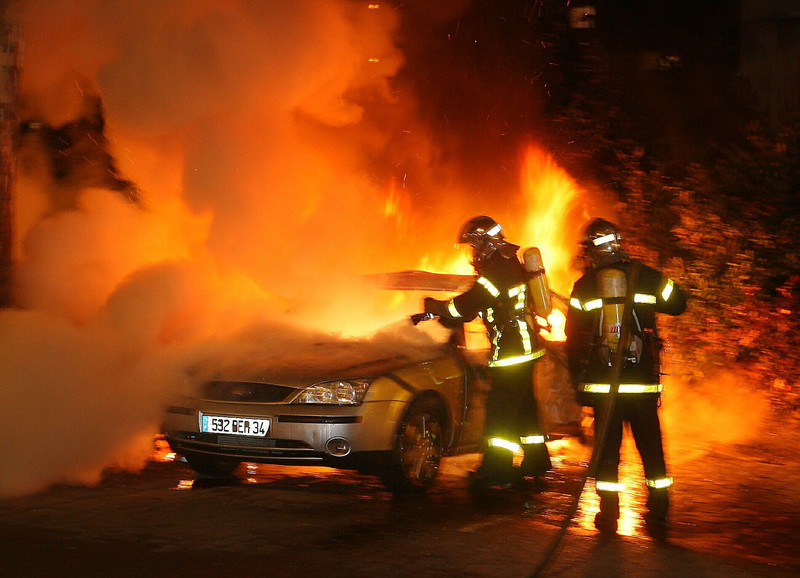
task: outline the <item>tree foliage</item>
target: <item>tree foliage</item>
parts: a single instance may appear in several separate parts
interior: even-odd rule
[[[769,391],[775,404],[795,409],[800,408],[800,315],[800,210],[797,205],[800,186],[800,117],[788,120],[779,134],[774,134],[762,123],[751,96],[740,86],[717,101],[736,125],[717,132],[707,126],[703,132],[664,126],[663,104],[643,107],[633,82],[611,73],[612,60],[594,51],[594,77],[570,86],[571,96],[553,110],[552,120],[561,131],[570,130],[581,150],[565,154],[565,162],[615,196],[617,217],[633,254],[661,268],[690,291],[690,304],[686,314],[665,323],[667,336],[679,345],[672,348],[678,374],[690,382],[702,380],[720,371],[744,373],[755,388]],[[674,149],[684,139],[692,139],[691,147],[675,156]],[[668,93],[674,85],[662,76],[652,75],[653,82],[661,82]],[[694,95],[685,93],[674,106],[686,106]],[[671,133],[669,144],[659,137],[663,131]]]

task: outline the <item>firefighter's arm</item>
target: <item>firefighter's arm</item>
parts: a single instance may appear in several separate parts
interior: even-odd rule
[[[440,317],[448,315],[447,310],[447,301],[443,301],[435,299],[431,297],[425,297],[423,304],[425,313],[429,313]]]
[[[579,304],[580,300],[573,294],[570,299],[570,305],[567,311],[565,329],[567,350],[568,366],[573,387],[577,387],[582,380],[588,366],[589,356],[591,349],[591,332],[588,327],[590,319],[586,313]]]
[[[685,311],[687,303],[687,297],[685,291],[675,282],[667,277],[662,276],[659,286],[657,296],[656,307],[657,311],[671,315],[679,315]]]
[[[450,310],[450,301],[441,301],[430,297],[426,297],[423,304],[425,313],[437,317],[440,324],[449,329],[453,329],[464,323],[464,320],[453,315]]]
[[[465,292],[450,299],[445,301],[439,300],[429,297],[424,298],[424,311],[434,314],[441,320],[455,321],[459,323],[469,322],[475,318],[480,310],[484,309],[491,301],[492,297],[484,286],[477,282],[472,287]]]

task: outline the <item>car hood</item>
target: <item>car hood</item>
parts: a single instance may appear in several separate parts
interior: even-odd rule
[[[290,352],[254,352],[250,355],[226,359],[210,360],[190,371],[190,380],[196,383],[211,381],[248,381],[302,387],[322,381],[335,379],[376,377],[404,367],[446,355],[445,346],[437,343],[416,344],[399,342],[363,341],[346,341],[320,342],[307,344]]]

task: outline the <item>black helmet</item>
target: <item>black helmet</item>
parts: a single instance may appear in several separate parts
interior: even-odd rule
[[[493,254],[496,250],[504,245],[504,238],[501,225],[489,216],[477,216],[466,222],[462,227],[458,237],[458,243],[463,244],[469,244],[473,249],[473,257],[472,264],[476,268]]]
[[[500,243],[503,239],[502,226],[489,216],[479,216],[471,219],[462,226],[458,239],[458,243],[465,243],[474,246],[477,242],[481,242],[487,238]]]
[[[599,218],[594,220],[586,227],[584,237],[584,247],[588,258],[595,267],[612,263],[626,258],[626,254],[622,250],[620,242],[622,238],[615,225],[604,219]]]

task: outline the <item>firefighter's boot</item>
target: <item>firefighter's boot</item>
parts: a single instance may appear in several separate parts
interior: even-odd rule
[[[552,465],[547,446],[543,443],[538,443],[534,444],[522,445],[524,456],[520,467],[520,471],[523,476],[541,476],[552,469]]]
[[[646,532],[656,539],[665,539],[668,527],[667,517],[669,506],[669,498],[667,488],[648,488],[649,492],[649,496],[646,504],[648,511],[644,516]]]
[[[510,489],[513,485],[515,478],[513,474],[513,456],[508,450],[501,448],[489,447],[484,454],[481,465],[470,477],[470,483],[473,488],[480,489],[495,488]]]
[[[617,524],[619,517],[619,496],[618,492],[602,491],[598,491],[600,498],[600,510],[595,517],[595,526],[602,534],[616,534],[617,528]]]

